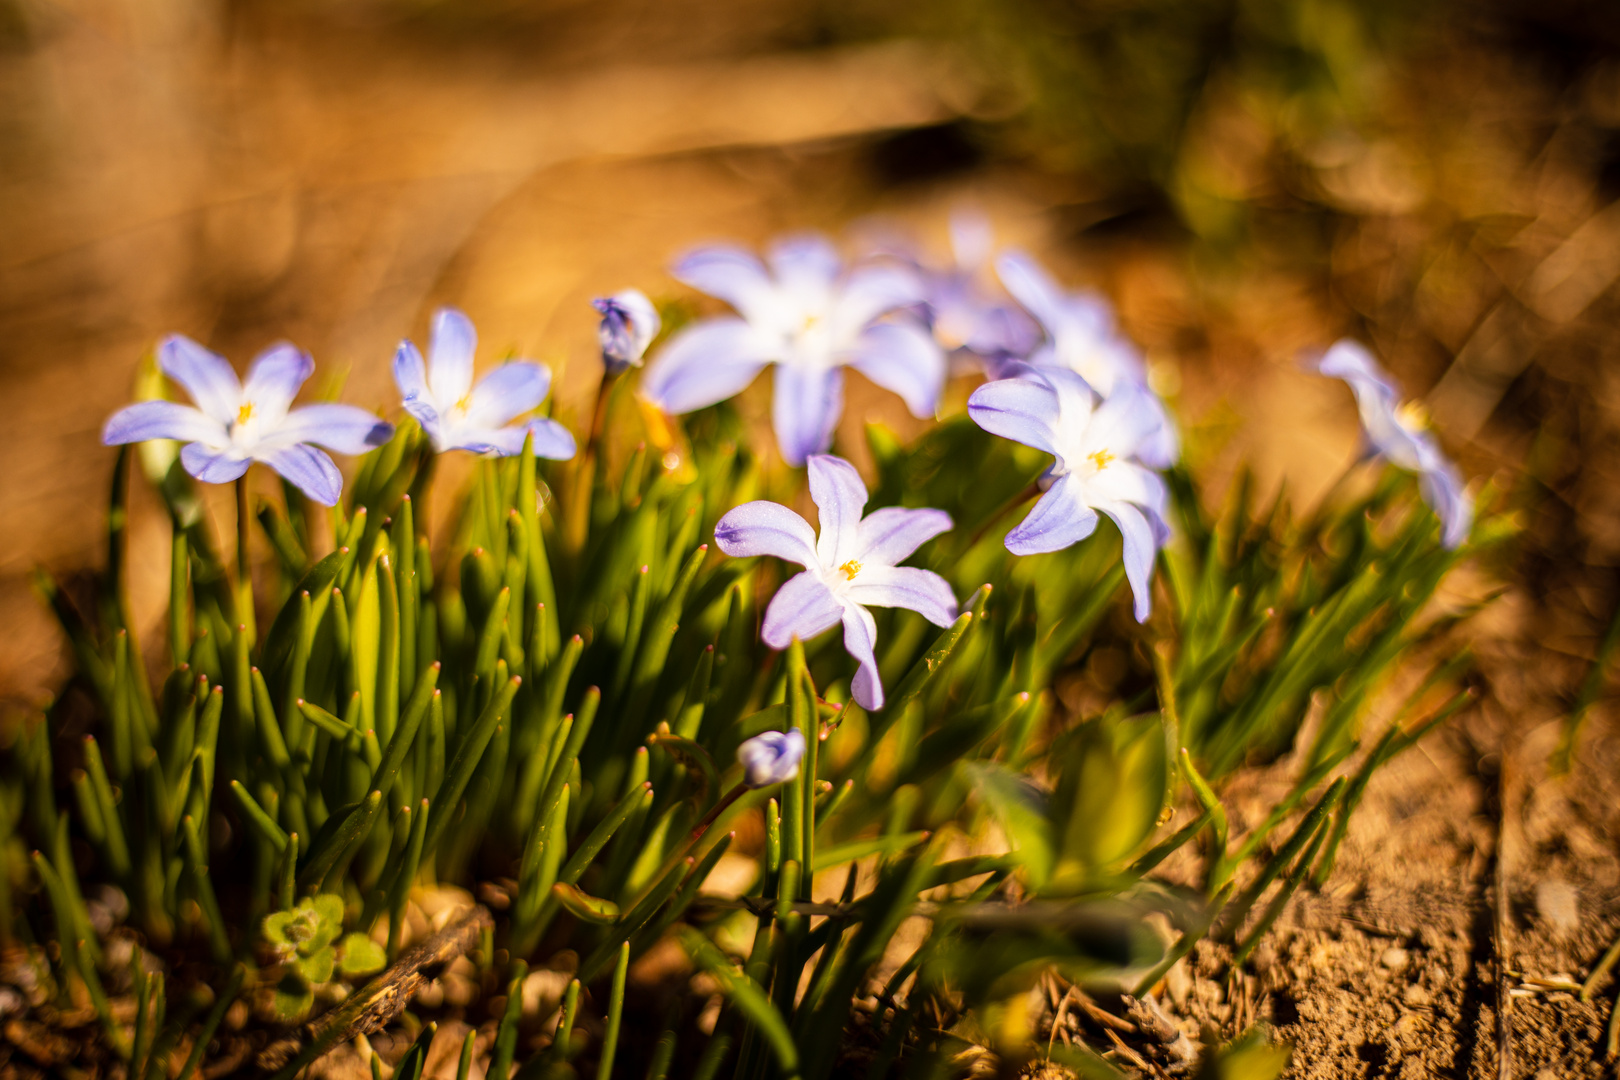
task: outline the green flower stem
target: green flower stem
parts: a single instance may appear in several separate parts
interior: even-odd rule
[[[522,1012],[523,982],[527,974],[527,964],[519,958],[512,963],[512,974],[507,983],[506,1007],[498,1027],[490,1065],[486,1074],[493,1078],[507,1078],[510,1074],[518,1037],[518,1027]],[[608,1045],[604,1050],[604,1062],[611,1063],[611,1036]],[[607,1073],[603,1071],[600,1075],[605,1077]]]
[[[181,828],[186,867],[190,874],[198,903],[204,914],[211,954],[216,962],[222,964],[230,962],[231,948],[226,934],[225,925],[209,875],[205,849],[200,840],[195,819],[188,815],[182,819]]]
[[[248,474],[244,474],[235,481],[237,540],[236,589],[236,619],[240,629],[244,632],[250,646],[255,636],[255,619],[250,544],[252,518],[249,507]]]
[[[413,812],[407,808],[407,813],[411,813],[409,836],[400,873],[395,881],[389,903],[390,925],[387,947],[387,954],[390,964],[397,958],[401,931],[403,927],[406,904],[419,866],[428,815],[431,807],[429,799],[423,798]]]
[[[617,964],[615,968],[609,1001],[602,1053],[595,1080],[611,1080],[614,1060],[618,1046],[623,1014],[626,981],[630,956],[630,946],[628,940],[619,947]]]
[[[168,619],[169,641],[172,663],[176,668],[189,658],[191,646],[189,559],[186,532],[176,519],[171,519],[173,528],[171,547],[171,574]]]

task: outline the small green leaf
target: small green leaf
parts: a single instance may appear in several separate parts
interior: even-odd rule
[[[265,918],[263,924],[263,934],[267,942],[275,945],[291,947],[295,942],[288,932],[293,922],[299,919],[299,914],[293,910],[275,912]]]
[[[311,899],[307,899],[300,904],[309,911],[314,930],[310,943],[299,951],[305,955],[310,955],[316,950],[326,948],[342,934],[343,906],[342,898],[334,894],[321,894]]]
[[[601,925],[608,925],[617,921],[620,915],[619,906],[611,901],[592,896],[570,883],[556,882],[550,891],[567,911],[583,921]]]
[[[340,944],[341,958],[338,963],[339,972],[348,979],[367,976],[383,969],[387,958],[384,949],[363,933],[353,932],[345,936]]]
[[[325,947],[297,959],[293,962],[293,968],[306,983],[313,984],[324,983],[331,980],[336,960],[335,950],[330,947]]]
[[[328,893],[319,895],[304,902],[315,913],[324,930],[327,926],[334,926],[341,929],[344,909],[343,901],[340,895]]]
[[[1049,879],[1056,857],[1052,823],[1049,818],[1048,796],[1027,778],[1001,765],[987,762],[967,762],[962,767],[989,809],[1001,825],[1035,887],[1039,888]]]
[[[313,1003],[313,992],[310,986],[304,982],[295,974],[289,972],[277,985],[272,998],[272,1011],[278,1020],[286,1024],[293,1024],[302,1020],[311,1010]]]

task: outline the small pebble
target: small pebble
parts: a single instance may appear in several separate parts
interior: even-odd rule
[[[1432,1004],[1432,995],[1419,984],[1412,984],[1407,987],[1403,994],[1403,1000],[1408,1007],[1426,1007]]]
[[[1535,903],[1539,917],[1556,936],[1569,937],[1579,928],[1580,918],[1579,890],[1564,879],[1554,877],[1539,881],[1535,888]]]
[[[1380,958],[1380,962],[1385,968],[1395,972],[1403,971],[1408,965],[1410,961],[1409,953],[1404,949],[1397,946],[1386,949]]]
[[[1179,960],[1166,972],[1165,981],[1167,990],[1178,1009],[1184,1009],[1193,989],[1192,979],[1188,972],[1185,960]]]

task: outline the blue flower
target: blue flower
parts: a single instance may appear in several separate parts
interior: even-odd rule
[[[1147,392],[1135,407],[1156,412],[1159,426],[1140,448],[1139,458],[1155,468],[1166,468],[1179,457],[1179,438],[1173,422],[1156,394],[1149,390],[1142,358],[1135,345],[1118,331],[1109,303],[1100,296],[1084,292],[1066,292],[1032,258],[1020,252],[1006,252],[995,261],[999,278],[1011,294],[1032,314],[1046,334],[1046,340],[1029,354],[1028,363],[1039,368],[1058,367],[1078,373],[1099,396],[1108,399],[1119,385],[1130,385]]]
[[[1450,550],[1459,546],[1471,531],[1474,509],[1471,496],[1464,490],[1459,472],[1444,456],[1428,426],[1426,413],[1416,401],[1401,402],[1399,391],[1365,347],[1346,338],[1333,345],[1314,365],[1318,372],[1344,380],[1354,393],[1370,452],[1379,454],[1400,468],[1418,474],[1421,495],[1442,521],[1442,544]]]
[[[786,732],[770,731],[744,741],[737,749],[737,759],[744,769],[744,785],[751,790],[789,781],[796,776],[806,749],[806,737],[800,729],[793,728]]]
[[[346,454],[361,454],[388,441],[394,428],[361,408],[337,404],[321,404],[289,409],[295,396],[314,369],[310,355],[285,342],[273,345],[254,359],[245,386],[225,359],[182,335],[169,335],[156,348],[159,368],[188,392],[197,407],[161,400],[145,401],[122,409],[107,421],[101,438],[107,446],[162,438],[184,442],[179,458],[189,474],[206,483],[227,483],[244,475],[254,460],[268,465],[318,503],[335,506],[341,493],[342,476],[332,459],[312,443]]]
[[[843,367],[852,366],[876,384],[899,394],[917,417],[934,415],[945,378],[945,358],[931,336],[914,322],[883,317],[925,298],[915,275],[893,267],[863,267],[847,271],[827,239],[812,235],[777,242],[769,253],[770,270],[750,252],[729,246],[702,247],[679,260],[672,271],[677,280],[729,302],[741,315],[703,320],[679,332],[649,365],[640,388],[649,401],[675,415],[711,405],[741,392],[766,365],[776,364],[772,420],[783,458],[797,467],[810,455],[828,448],[842,408]]]
[[[1058,551],[1088,537],[1097,527],[1099,510],[1111,518],[1122,533],[1124,566],[1134,595],[1136,619],[1144,622],[1151,611],[1151,574],[1158,547],[1168,538],[1167,491],[1161,477],[1142,463],[1141,452],[1158,435],[1161,415],[1149,390],[1127,380],[1119,383],[1110,397],[1101,400],[1083,378],[1067,368],[1026,366],[1016,369],[1016,376],[983,384],[969,397],[968,414],[981,427],[994,434],[1052,454],[1056,460],[1040,481],[1044,493],[1029,514],[1004,539],[1008,551],[1021,555]]]
[[[931,571],[896,565],[925,541],[953,527],[948,514],[932,509],[883,508],[863,517],[868,492],[855,469],[843,459],[827,455],[811,455],[808,460],[809,492],[819,511],[819,538],[805,519],[783,505],[765,501],[748,502],[731,510],[717,524],[714,536],[722,552],[737,557],[771,555],[807,568],[783,584],[768,605],[760,636],[774,649],[785,649],[795,637],[805,641],[843,622],[845,648],[860,665],[852,683],[852,697],[866,709],[881,709],[884,698],[874,653],[876,625],[866,606],[902,607],[915,611],[939,626],[949,626],[957,615],[957,604],[948,582]]]
[[[632,366],[640,367],[646,350],[661,329],[661,320],[655,307],[641,291],[629,288],[611,297],[594,299],[591,303],[602,316],[599,333],[603,362],[610,374],[617,374]]]
[[[975,370],[992,374],[1005,362],[1024,359],[1040,340],[1040,329],[1022,309],[1008,301],[992,283],[993,236],[988,221],[978,213],[958,212],[950,219],[951,263],[935,267],[913,253],[896,252],[920,272],[927,288],[925,313],[936,340],[951,358],[953,371],[965,372]]]
[[[525,359],[503,364],[473,385],[476,332],[464,313],[448,307],[439,309],[433,317],[429,347],[430,365],[425,365],[421,353],[410,340],[401,341],[393,362],[393,371],[406,411],[416,418],[439,452],[456,449],[506,456],[520,453],[526,437],[533,436],[533,454],[546,458],[567,459],[575,455],[575,439],[559,422],[539,417],[507,427],[509,421],[538,407],[550,391],[551,373],[545,366]]]

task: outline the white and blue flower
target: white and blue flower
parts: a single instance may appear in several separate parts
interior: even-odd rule
[[[310,355],[287,342],[274,345],[255,357],[244,385],[227,360],[181,334],[163,338],[156,350],[159,369],[188,392],[196,407],[162,400],[140,402],[120,410],[107,421],[102,434],[103,444],[112,445],[166,438],[182,442],[180,461],[189,474],[206,483],[229,483],[244,475],[254,460],[268,465],[318,503],[335,506],[342,491],[342,474],[320,446],[346,454],[361,454],[386,442],[392,436],[392,426],[359,407],[337,404],[318,404],[291,409],[293,399],[314,368]]]
[[[1442,545],[1451,550],[1457,547],[1467,538],[1473,523],[1474,505],[1455,466],[1445,457],[1428,426],[1426,413],[1416,401],[1401,402],[1399,391],[1366,348],[1351,339],[1344,339],[1332,345],[1313,367],[1322,374],[1343,379],[1356,397],[1367,445],[1366,454],[1379,454],[1400,468],[1418,474],[1421,496],[1436,512],[1442,523]]]
[[[432,320],[428,363],[411,340],[401,341],[393,362],[393,373],[406,410],[418,421],[438,452],[462,449],[475,453],[508,456],[520,453],[526,438],[532,436],[535,456],[566,460],[575,454],[575,442],[569,430],[550,418],[536,417],[514,425],[509,422],[539,406],[550,392],[551,372],[546,366],[526,359],[504,363],[474,384],[475,329],[464,313],[449,307],[438,309]]]
[[[1151,574],[1158,549],[1168,538],[1168,492],[1162,479],[1142,461],[1143,452],[1161,432],[1162,413],[1149,389],[1121,380],[1110,397],[1100,398],[1082,377],[1065,367],[1018,366],[1011,377],[983,384],[971,395],[967,408],[972,419],[986,431],[1053,455],[1055,461],[1039,481],[1044,492],[1030,513],[1006,535],[1005,546],[1017,556],[1058,551],[1086,538],[1098,527],[1098,510],[1112,519],[1122,533],[1124,567],[1135,598],[1135,618],[1144,622],[1151,611]]]
[[[769,268],[749,251],[729,246],[702,247],[679,260],[671,272],[684,283],[730,303],[739,315],[702,320],[678,333],[649,364],[640,388],[645,397],[668,413],[681,415],[740,394],[766,366],[776,365],[772,420],[782,456],[791,465],[802,465],[810,455],[828,449],[843,406],[843,367],[853,367],[879,386],[897,393],[916,416],[931,417],[936,411],[946,372],[944,354],[925,328],[903,317],[884,318],[925,300],[925,289],[916,275],[899,268],[868,266],[847,270],[829,241],[811,234],[780,241],[768,253]]]
[[[862,516],[869,492],[850,463],[830,455],[811,455],[807,461],[810,494],[819,511],[819,537],[806,520],[785,506],[767,501],[748,502],[729,511],[716,526],[715,539],[722,552],[737,557],[770,555],[805,567],[805,571],[784,582],[767,608],[760,636],[773,649],[786,649],[795,637],[806,641],[842,622],[845,648],[859,665],[851,686],[853,699],[869,710],[882,708],[884,696],[875,657],[876,624],[867,606],[900,607],[915,611],[939,626],[949,626],[959,613],[950,585],[939,575],[923,569],[896,565],[928,540],[953,527],[949,515],[940,510],[887,507]]]
[[[1129,385],[1145,392],[1132,408],[1154,412],[1158,425],[1138,449],[1140,460],[1158,469],[1170,466],[1179,456],[1179,438],[1175,425],[1158,396],[1149,389],[1144,365],[1138,349],[1118,329],[1109,303],[1099,295],[1081,291],[1069,292],[1056,283],[1036,261],[1024,253],[1012,251],[1002,254],[996,261],[997,274],[1006,288],[1040,324],[1046,339],[1028,354],[1028,363],[1037,368],[1063,368],[1080,375],[1097,395],[1107,400],[1119,385]]]

